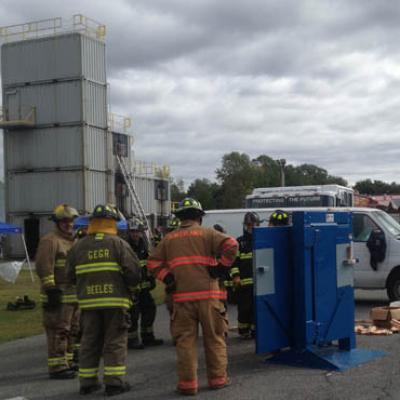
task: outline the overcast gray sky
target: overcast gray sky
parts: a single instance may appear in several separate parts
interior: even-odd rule
[[[58,16],[67,17],[80,12],[107,25],[107,52],[111,107],[114,112],[133,117],[137,158],[171,166],[172,175],[189,182],[198,177],[214,178],[222,156],[231,151],[245,152],[253,158],[263,153],[276,158],[286,158],[290,164],[314,163],[352,183],[365,178],[400,181],[400,92],[399,36],[400,3],[396,0],[136,0],[67,0],[0,0],[0,26],[15,24]]]

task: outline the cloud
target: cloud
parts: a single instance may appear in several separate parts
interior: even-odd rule
[[[222,156],[231,151],[247,152],[252,158],[264,153],[275,158],[286,158],[289,163],[314,163],[353,182],[369,177],[388,181],[400,180],[399,154],[398,147],[400,121],[399,110],[400,65],[398,39],[400,10],[396,2],[369,1],[285,0],[216,1],[212,0],[160,0],[72,1],[66,2],[38,0],[33,8],[29,0],[3,0],[0,5],[0,25],[10,25],[53,16],[68,16],[80,12],[107,25],[107,57],[111,110],[132,117],[135,137],[135,153],[138,158],[171,165],[172,174],[189,182],[198,177],[214,178]]]

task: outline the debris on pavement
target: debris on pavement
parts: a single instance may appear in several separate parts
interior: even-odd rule
[[[371,309],[370,314],[371,320],[355,320],[355,333],[363,335],[378,335],[385,336],[400,332],[400,307],[392,307],[375,307]]]

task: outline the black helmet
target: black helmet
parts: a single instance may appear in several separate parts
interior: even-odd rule
[[[170,231],[172,231],[179,228],[181,224],[181,222],[177,217],[170,219],[168,223],[167,228]]]
[[[77,239],[82,239],[82,238],[87,236],[87,231],[88,227],[86,226],[82,227],[80,227],[76,230],[74,238],[75,237]]]
[[[180,214],[185,214],[188,210],[197,212],[201,217],[205,214],[203,210],[200,202],[192,198],[186,197],[188,198],[184,198],[181,202],[180,201],[177,208],[174,212],[174,213],[178,218]]]
[[[90,218],[106,218],[113,219],[117,221],[121,220],[120,214],[119,212],[115,206],[110,204],[105,204],[107,205],[98,205],[94,208],[93,213],[92,213]]]
[[[274,226],[284,226],[289,224],[289,214],[282,210],[275,210],[271,215],[269,221],[269,225]]]
[[[244,225],[251,225],[258,226],[260,223],[260,219],[259,215],[255,212],[247,212],[244,217],[243,224]]]

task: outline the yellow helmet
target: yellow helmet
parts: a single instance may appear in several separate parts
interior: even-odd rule
[[[56,222],[65,219],[73,219],[79,216],[78,211],[74,208],[70,206],[67,204],[61,204],[57,206],[56,206],[50,219]]]

